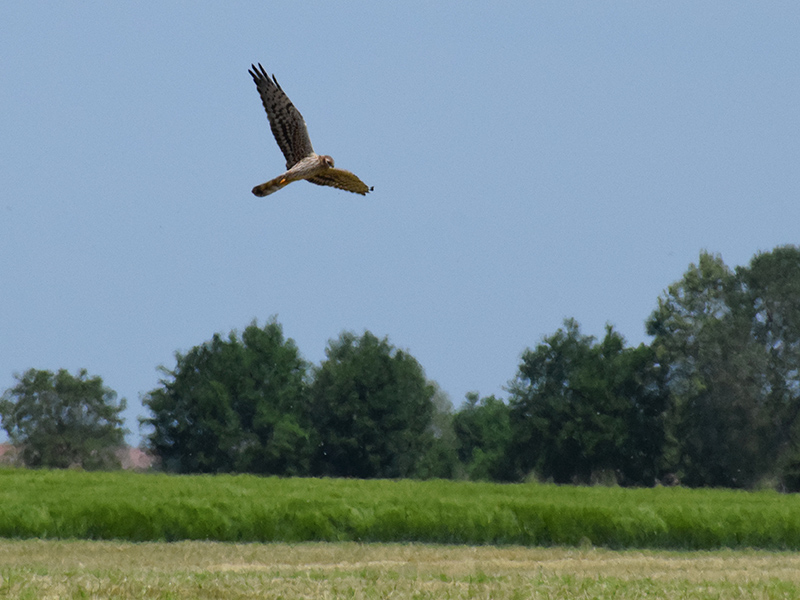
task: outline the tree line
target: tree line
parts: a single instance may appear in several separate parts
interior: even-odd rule
[[[371,478],[460,478],[514,482],[532,478],[559,483],[610,483],[638,486],[680,482],[685,485],[748,488],[768,486],[800,492],[800,247],[785,246],[754,256],[747,266],[729,269],[720,256],[706,252],[663,292],[645,324],[652,343],[630,348],[610,324],[601,340],[582,333],[576,320],[567,318],[559,329],[522,353],[515,377],[506,385],[507,399],[470,393],[457,410],[412,355],[367,331],[360,336],[348,331],[328,343],[325,359],[318,365],[308,364],[274,318],[261,328],[255,321],[241,332],[219,335],[177,357],[173,369],[162,368],[160,384],[143,397],[149,416],[141,418],[146,444],[167,471],[179,473],[247,472],[266,475]],[[29,466],[107,468],[114,463],[109,448],[122,442],[122,401],[96,377],[30,369],[0,399],[1,423]]]

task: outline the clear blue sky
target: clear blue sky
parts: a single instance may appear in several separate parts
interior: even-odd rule
[[[458,406],[468,391],[499,395],[515,373],[521,352],[574,316],[585,333],[601,336],[608,321],[633,345],[648,340],[643,325],[663,290],[706,250],[720,253],[728,265],[746,264],[755,252],[800,241],[800,5],[795,2],[574,3],[570,2],[329,2],[149,3],[4,2],[0,19],[0,391],[14,384],[14,372],[85,368],[129,400],[128,427],[136,434],[141,395],[158,385],[157,365],[174,366],[174,353],[274,315],[308,360],[319,364],[328,341],[344,330],[371,331],[413,354]],[[367,198],[301,182],[260,200],[250,188],[280,173],[285,165],[247,69],[258,61],[276,77],[306,119],[314,147],[376,188]]]

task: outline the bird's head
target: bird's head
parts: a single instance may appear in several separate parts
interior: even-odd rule
[[[323,155],[321,158],[321,162],[329,168],[334,168],[334,161],[332,157],[328,155]]]

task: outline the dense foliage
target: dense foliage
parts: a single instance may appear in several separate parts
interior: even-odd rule
[[[292,340],[284,340],[281,326],[273,320],[261,329],[254,322],[239,336],[232,332],[226,340],[217,334],[208,342],[176,356],[177,366],[167,373],[160,386],[145,397],[144,403],[153,416],[142,421],[153,429],[148,438],[151,448],[163,461],[168,470],[179,472],[245,472],[288,475],[307,474],[311,455],[312,437],[306,405],[305,380],[307,367]]]
[[[0,400],[0,417],[12,443],[20,449],[20,456],[24,464],[31,467],[66,468],[76,466],[88,469],[99,469],[120,466],[114,451],[123,444],[125,431],[121,414],[127,404],[124,398],[117,402],[115,392],[104,385],[100,376],[90,377],[84,369],[75,376],[63,369],[55,373],[45,370],[30,369],[23,374],[16,376],[17,384],[5,392]]]
[[[512,481],[518,478],[511,449],[512,435],[509,406],[494,396],[480,398],[477,393],[469,393],[461,409],[453,417],[452,426],[458,442],[458,458],[466,467],[469,478],[475,480]]]
[[[682,481],[690,485],[751,487],[768,476],[778,477],[786,488],[798,490],[796,470],[800,429],[800,250],[796,247],[784,247],[754,257],[749,266],[730,271],[720,257],[703,252],[697,265],[692,264],[682,279],[669,287],[647,323],[648,332],[655,337],[651,346],[667,369],[670,403],[667,424],[670,443],[664,455],[664,466],[680,474]]]
[[[326,349],[327,358],[316,370],[309,394],[312,420],[319,442],[315,457],[315,473],[320,475],[363,478],[384,477],[406,477],[412,475],[424,451],[425,433],[430,426],[434,408],[432,400],[436,388],[426,380],[420,364],[409,354],[393,348],[386,339],[380,339],[366,331],[360,338],[346,331]]]
[[[565,325],[536,348],[524,352],[517,379],[510,386],[510,400],[515,458],[523,473],[534,470],[542,477],[561,483],[591,483],[594,478],[606,472],[626,483],[652,485],[658,473],[658,461],[661,454],[664,427],[663,416],[667,400],[659,366],[655,362],[652,350],[644,345],[637,348],[625,348],[623,338],[608,326],[605,338],[598,344],[591,336],[582,335],[576,322],[568,318]]]

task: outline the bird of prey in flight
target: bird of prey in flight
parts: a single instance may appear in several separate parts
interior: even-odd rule
[[[319,155],[314,152],[303,117],[286,95],[273,75],[271,79],[259,62],[258,67],[251,65],[249,72],[253,78],[267,114],[272,132],[278,145],[286,159],[286,172],[252,189],[253,194],[260,197],[266,196],[275,192],[294,181],[305,180],[318,185],[328,186],[364,195],[373,189],[360,180],[356,175],[346,170],[335,168],[333,158],[327,155]]]

